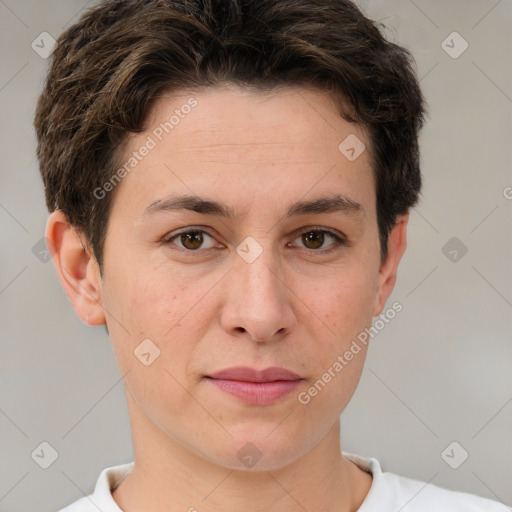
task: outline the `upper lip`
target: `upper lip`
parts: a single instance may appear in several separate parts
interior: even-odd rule
[[[295,373],[284,368],[276,367],[270,367],[260,370],[241,366],[243,367],[233,367],[224,369],[207,376],[216,379],[221,379],[254,382],[268,382],[282,380],[297,380],[302,378]]]

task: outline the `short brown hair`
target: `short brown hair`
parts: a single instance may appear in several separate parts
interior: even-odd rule
[[[417,202],[421,187],[418,133],[424,122],[425,104],[408,50],[385,39],[378,25],[369,19],[349,0],[108,0],[95,5],[59,37],[44,87],[38,103],[34,121],[38,142],[37,152],[49,211],[60,209],[91,245],[101,272],[103,264],[103,249],[114,191],[100,200],[92,192],[110,179],[121,161],[123,143],[130,132],[141,132],[153,101],[165,91],[201,88],[227,83],[270,90],[275,87],[311,85],[331,92],[341,115],[348,121],[361,123],[369,135],[373,165],[377,186],[377,215],[382,259],[386,258],[388,237],[398,215],[404,214]],[[350,112],[342,105],[341,96],[350,102]]]

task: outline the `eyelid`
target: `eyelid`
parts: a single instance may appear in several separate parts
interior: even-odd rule
[[[343,233],[331,229],[320,226],[307,226],[302,228],[301,228],[294,234],[295,236],[294,240],[300,236],[307,233],[313,232],[317,232],[326,233],[332,237],[334,241],[332,244],[325,249],[315,249],[301,248],[309,253],[321,255],[325,255],[342,247],[351,245],[348,239]]]
[[[163,245],[169,245],[173,244],[172,240],[178,237],[183,234],[197,232],[204,233],[214,240],[215,240],[215,236],[211,234],[207,228],[203,226],[198,227],[190,226],[177,231],[170,233],[166,235],[161,239],[160,243]],[[203,253],[213,248],[205,249],[200,249],[196,250],[184,249],[179,246],[177,250],[189,253]]]
[[[310,232],[325,232],[330,234],[343,240],[348,240],[345,234],[337,230],[336,230],[322,226],[317,226],[313,225],[311,226],[304,226],[295,231],[293,234],[296,237],[302,234]]]
[[[315,249],[301,248],[310,253],[326,254],[343,246],[350,246],[351,244],[347,237],[343,233],[321,226],[303,226],[303,227],[294,232],[292,241],[304,234],[312,232],[319,232],[326,233],[332,237],[334,241],[327,249]],[[194,232],[204,233],[215,240],[215,236],[210,233],[208,228],[204,226],[188,226],[176,232],[166,235],[162,238],[160,243],[163,245],[170,245],[172,240],[183,234]],[[200,254],[214,248],[192,250],[179,247],[177,250],[191,254]]]

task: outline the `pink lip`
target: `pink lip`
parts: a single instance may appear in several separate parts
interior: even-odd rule
[[[234,367],[225,369],[208,376],[212,383],[225,392],[234,395],[243,400],[250,403],[260,405],[264,405],[272,403],[289,394],[300,384],[303,379],[298,375],[284,368],[270,367],[263,370],[258,370],[247,367]]]

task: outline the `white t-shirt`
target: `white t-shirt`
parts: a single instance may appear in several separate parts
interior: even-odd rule
[[[367,458],[354,454],[343,452],[344,456],[355,463],[362,469],[373,475],[373,481],[366,497],[358,512],[510,512],[512,509],[498,502],[467,493],[449,490],[424,482],[407,478],[388,472],[382,472],[378,459],[372,458]],[[103,470],[98,479],[93,493],[76,501],[59,512],[117,512],[123,512],[113,499],[111,493],[130,472],[135,462],[109,467]]]

